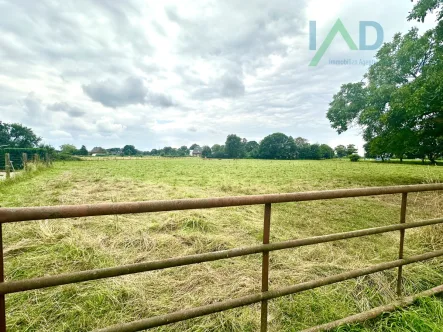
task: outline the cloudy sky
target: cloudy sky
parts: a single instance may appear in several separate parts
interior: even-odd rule
[[[405,20],[413,4],[408,0],[318,0],[194,1],[98,0],[94,1],[16,0],[0,0],[0,121],[18,122],[30,127],[48,143],[57,147],[65,143],[109,148],[132,144],[141,150],[171,146],[223,143],[228,134],[235,133],[250,140],[259,140],[272,132],[282,132],[295,137],[302,136],[313,142],[327,143],[333,146],[344,143],[363,145],[358,128],[339,136],[330,126],[325,116],[329,103],[342,84],[360,80],[367,69],[364,65],[336,66],[328,61],[341,59],[372,60],[375,51],[350,51],[341,37],[337,37],[317,67],[308,67],[315,51],[309,51],[309,21],[317,21],[317,46],[321,44],[337,19],[341,19],[358,46],[359,42],[359,21],[377,21],[384,28],[384,40],[389,41],[395,32],[406,32],[413,24],[423,31],[435,25],[432,16],[423,24]],[[376,40],[375,32],[368,28],[368,45]]]

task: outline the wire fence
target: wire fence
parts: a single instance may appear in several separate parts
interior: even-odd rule
[[[29,162],[50,162],[49,156],[47,150],[43,149],[14,149],[0,149],[0,170],[5,171],[7,170],[8,166],[10,171],[21,170],[25,169],[26,163]],[[9,158],[9,164],[8,163],[6,158]]]
[[[0,174],[1,179],[5,178],[7,180],[13,176],[17,175],[16,171],[20,171],[22,170],[27,171],[31,169],[30,166],[33,165],[37,167],[44,165],[48,166],[52,165],[52,162],[48,152],[45,152],[43,158],[41,158],[41,152],[36,153],[32,154],[32,159],[29,159],[27,152],[21,152],[21,156],[17,153],[12,154],[8,152],[3,153],[4,163],[0,163],[5,168],[1,169],[0,167],[0,171],[4,171],[4,173]]]
[[[405,243],[404,238],[406,229],[411,229],[443,224],[443,218],[410,223],[406,223],[406,213],[408,192],[443,191],[443,184],[419,185],[336,190],[298,193],[194,199],[116,203],[86,205],[12,208],[0,208],[0,332],[6,332],[5,295],[50,287],[177,267],[262,253],[262,283],[261,292],[250,295],[189,309],[182,310],[167,314],[119,324],[98,330],[102,332],[127,332],[140,331],[257,303],[261,303],[261,332],[268,331],[268,301],[274,299],[359,277],[391,269],[397,268],[397,294],[401,300],[394,303],[323,325],[316,326],[306,331],[321,331],[333,328],[345,323],[352,323],[375,317],[384,312],[395,310],[398,306],[410,304],[419,296],[429,296],[443,292],[443,285],[413,296],[402,298],[403,281],[402,266],[443,256],[443,249],[410,257],[403,257]],[[133,264],[15,281],[4,281],[2,231],[2,225],[7,223],[47,219],[56,219],[111,215],[217,208],[250,205],[264,205],[263,244],[259,245],[154,261]],[[269,243],[271,228],[271,212],[272,204],[370,196],[402,194],[399,223],[381,227],[365,229],[274,243]],[[275,251],[386,233],[395,231],[399,232],[400,242],[398,259],[375,265],[297,284],[292,286],[269,290],[269,264],[270,254]]]

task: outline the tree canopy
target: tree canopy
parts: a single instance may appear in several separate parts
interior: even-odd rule
[[[295,143],[292,137],[289,137],[282,133],[275,133],[268,136],[263,139],[260,145],[259,152],[260,157],[264,159],[293,159],[295,155]]]
[[[34,148],[38,146],[42,139],[36,135],[33,130],[20,124],[14,123],[11,124],[2,122],[0,120],[0,146],[12,148]]]
[[[230,134],[227,138],[225,145],[225,151],[228,157],[231,158],[240,158],[244,156],[244,145],[241,138],[234,134]]]
[[[123,155],[128,156],[136,155],[137,153],[137,151],[133,145],[125,145],[122,150]]]
[[[443,63],[443,37],[441,21],[436,28],[419,35],[417,28],[413,28],[406,34],[396,34],[391,42],[385,43],[376,55],[377,62],[371,66],[361,82],[344,84],[338,93],[334,96],[327,114],[332,126],[340,134],[350,127],[356,125],[363,129],[363,137],[367,143],[365,147],[368,155],[378,155],[393,154],[402,159],[405,156],[428,158],[433,162],[443,151]],[[408,18],[423,20],[427,13],[433,10],[440,10],[439,14],[441,19],[442,0],[420,0],[415,6]]]

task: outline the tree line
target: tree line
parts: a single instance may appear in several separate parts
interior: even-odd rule
[[[326,144],[312,144],[306,139],[301,137],[293,138],[282,133],[276,133],[266,136],[261,142],[249,141],[234,134],[228,136],[224,145],[215,144],[211,147],[194,144],[189,147],[183,145],[179,148],[167,147],[145,151],[138,150],[132,145],[126,145],[122,148],[115,148],[105,149],[101,147],[95,147],[89,152],[84,144],[79,148],[71,144],[63,144],[58,151],[49,145],[41,144],[41,138],[34,134],[32,130],[19,124],[9,124],[0,122],[0,148],[45,148],[55,157],[61,157],[65,159],[69,156],[103,155],[144,156],[187,157],[193,152],[206,158],[232,158],[237,159],[244,158],[277,159],[282,160],[309,159],[314,160],[340,158],[357,154],[357,148],[352,144],[347,146],[339,145],[334,149]]]
[[[314,160],[338,158],[346,157],[357,153],[357,148],[352,144],[347,146],[339,145],[334,149],[326,144],[312,144],[306,139],[301,137],[293,138],[282,133],[275,133],[265,137],[261,142],[253,141],[249,141],[234,134],[229,135],[224,145],[216,144],[211,147],[207,145],[201,146],[195,143],[189,147],[183,145],[179,148],[174,148],[169,146],[161,149],[153,149],[149,151],[141,151],[137,149],[132,145],[126,145],[122,148],[116,148],[106,149],[99,147],[93,148],[90,153],[101,155],[111,155],[134,156],[138,155],[172,157],[186,157],[192,155],[200,155],[205,158],[230,159],[240,159],[244,158],[255,159],[301,160],[305,159]],[[76,148],[70,145],[64,145],[61,150],[66,153],[75,154]],[[65,146],[70,146],[68,151]]]

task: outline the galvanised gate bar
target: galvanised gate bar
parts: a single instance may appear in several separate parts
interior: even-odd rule
[[[119,276],[176,267],[262,253],[262,292],[212,304],[127,323],[123,323],[98,330],[102,332],[131,331],[139,331],[252,304],[261,303],[261,331],[267,331],[268,301],[280,297],[394,268],[398,268],[397,293],[401,300],[390,305],[384,306],[334,322],[311,328],[305,331],[320,331],[333,328],[345,323],[350,323],[372,318],[386,311],[393,311],[398,306],[410,304],[419,296],[430,296],[443,291],[443,285],[413,296],[401,298],[402,274],[402,266],[443,256],[443,249],[406,258],[403,257],[404,238],[406,229],[443,224],[443,218],[411,223],[406,223],[407,193],[443,190],[443,184],[418,185],[351,189],[297,193],[231,197],[119,203],[110,203],[86,205],[15,208],[0,208],[0,332],[6,331],[5,296],[7,294]],[[4,223],[48,219],[56,219],[108,215],[143,213],[242,206],[247,205],[264,205],[263,244],[247,247],[121,266],[91,270],[17,281],[4,281],[3,250],[1,227]],[[382,195],[401,194],[402,199],[399,222],[393,225],[275,243],[269,243],[271,218],[271,204]],[[398,260],[388,262],[323,278],[302,283],[288,287],[270,290],[268,285],[270,252],[280,250],[385,233],[399,230],[400,242]]]

